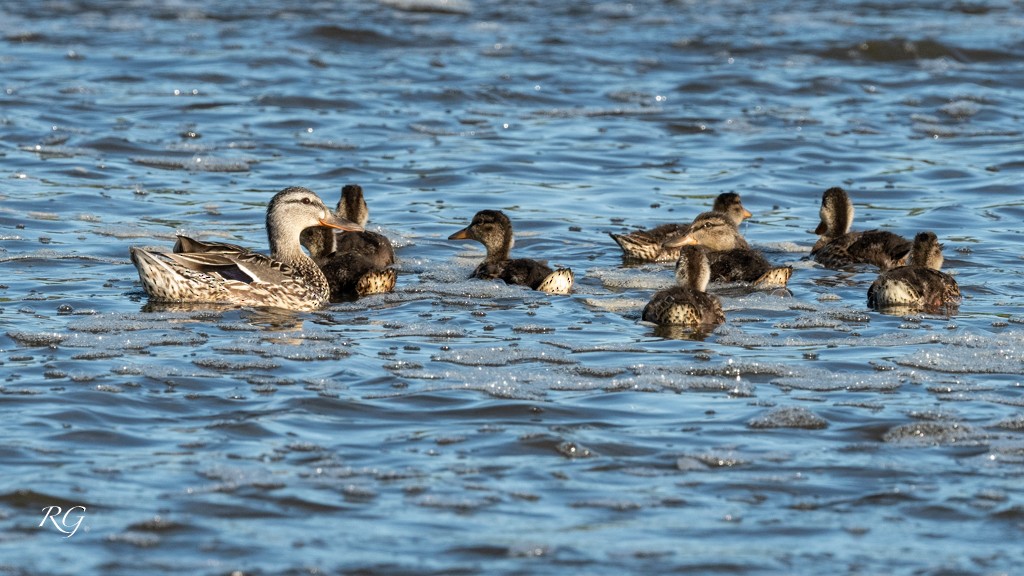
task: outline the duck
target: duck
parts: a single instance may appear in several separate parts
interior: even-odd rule
[[[608,233],[611,238],[622,248],[624,258],[648,262],[669,262],[679,260],[679,247],[666,247],[665,243],[672,239],[685,236],[689,229],[690,224],[668,223],[646,230],[635,231],[627,234]],[[723,214],[737,227],[745,219],[753,216],[742,204],[740,195],[730,192],[720,194],[716,197],[711,211]]]
[[[705,248],[694,245],[684,245],[679,248],[680,256],[675,266],[675,277],[678,285],[655,293],[642,311],[642,319],[660,325],[680,325],[703,326],[722,324],[726,320],[719,298],[706,292],[711,275],[711,267]]]
[[[395,264],[395,251],[389,239],[382,234],[365,230],[369,217],[369,212],[362,187],[357,184],[348,184],[342,187],[341,195],[335,211],[335,215],[364,227],[363,231],[338,233],[333,230],[324,228],[311,228],[304,230],[299,240],[326,276],[330,285],[332,302],[353,300],[360,297],[394,291],[398,273],[388,266]]]
[[[953,310],[960,304],[961,296],[959,286],[952,276],[940,270],[943,263],[942,246],[933,232],[920,232],[914,238],[908,264],[882,271],[868,289],[867,295],[869,307],[876,309],[892,309],[896,308],[937,312],[943,309]]]
[[[270,250],[269,256],[233,244],[199,241],[180,234],[172,252],[151,251],[138,247],[130,247],[130,257],[138,272],[143,288],[152,300],[166,302],[190,302],[225,303],[246,306],[268,306],[300,311],[317,310],[328,302],[330,293],[327,279],[313,260],[302,250],[299,240],[302,230],[311,227],[324,227],[361,232],[361,225],[334,215],[314,192],[304,187],[292,186],[277,192],[267,205],[266,226]]]
[[[503,212],[496,210],[481,210],[474,215],[470,225],[450,235],[448,240],[474,240],[483,244],[486,250],[484,261],[476,267],[470,277],[482,279],[500,279],[509,284],[528,286],[532,289],[552,294],[569,294],[574,278],[572,271],[568,268],[553,270],[544,262],[525,258],[511,259],[510,254],[514,241],[511,221]]]
[[[906,238],[891,232],[879,230],[871,230],[859,232],[850,232],[854,215],[854,207],[846,191],[839,187],[832,187],[823,192],[820,210],[820,222],[814,232],[820,236],[810,252],[815,260],[827,268],[836,269],[862,263],[873,264],[883,271],[904,264],[911,249],[911,243]]]
[[[749,283],[760,288],[785,287],[792,273],[792,266],[773,267],[759,251],[752,249],[739,232],[735,224],[723,214],[715,212],[705,212],[694,219],[686,235],[668,240],[666,244],[669,248],[698,244],[706,248],[710,267],[710,280],[722,282],[740,282]]]

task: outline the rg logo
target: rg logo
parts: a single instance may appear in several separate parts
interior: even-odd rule
[[[46,522],[48,518],[57,530],[66,535],[65,538],[69,538],[75,534],[81,525],[84,519],[85,506],[77,505],[70,507],[61,517],[62,509],[60,506],[50,506],[42,509],[44,516],[39,525],[41,528]],[[83,512],[78,515],[76,521],[69,522],[69,516],[77,510]]]

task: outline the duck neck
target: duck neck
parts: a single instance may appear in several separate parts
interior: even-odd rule
[[[319,292],[329,295],[329,286],[326,278],[313,259],[302,251],[300,241],[301,231],[284,229],[276,226],[268,226],[268,239],[272,258],[287,265],[293,269],[295,276],[299,277]],[[330,233],[330,228],[315,227],[316,231],[325,230]],[[312,233],[315,229],[309,229]]]
[[[514,241],[511,234],[505,234],[500,237],[496,238],[485,244],[487,254],[485,258],[485,262],[499,262],[509,260]]]

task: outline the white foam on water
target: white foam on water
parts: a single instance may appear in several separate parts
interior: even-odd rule
[[[828,427],[828,422],[823,418],[815,414],[806,408],[798,406],[786,406],[773,408],[748,422],[748,426],[755,429],[772,428],[791,428],[814,429],[823,429]]]
[[[250,355],[268,358],[280,358],[297,361],[337,360],[351,355],[351,350],[335,344],[301,341],[295,344],[273,343],[259,343],[255,344],[239,343],[214,347],[215,351],[225,353],[249,356]]]
[[[15,330],[6,332],[8,337],[15,341],[18,345],[28,347],[44,347],[55,346],[62,343],[68,338],[68,335],[54,332],[35,332]]]
[[[845,372],[805,367],[799,367],[790,375],[772,379],[771,383],[778,387],[821,392],[842,390],[852,391],[893,392],[909,381],[907,376],[893,372]]]
[[[1014,330],[993,336],[974,334],[936,334],[934,340],[947,345],[940,348],[920,349],[893,359],[896,364],[916,368],[955,374],[1024,374],[1024,332]]]
[[[948,421],[920,421],[895,426],[884,433],[882,437],[883,442],[905,445],[938,445],[977,443],[985,441],[984,434],[977,432],[969,426],[960,422]]]
[[[445,326],[436,324],[418,323],[404,325],[394,324],[387,324],[383,325],[389,330],[383,335],[386,338],[413,337],[418,337],[435,339],[439,339],[459,338],[467,336],[467,332],[463,329],[455,326]]]
[[[501,346],[496,347],[457,349],[448,350],[432,356],[432,361],[444,362],[466,366],[506,366],[513,364],[529,362],[566,365],[579,363],[562,352],[522,347]]]
[[[675,285],[675,280],[671,266],[645,265],[640,267],[626,268],[594,268],[587,270],[587,277],[599,280],[605,288],[623,290],[628,289],[657,291]]]
[[[684,392],[702,392],[723,393],[736,397],[754,397],[757,386],[738,378],[705,377],[683,376],[666,372],[659,373],[649,372],[627,377],[613,378],[611,382],[603,386],[605,390],[614,391],[657,392],[663,391]]]
[[[610,296],[608,297],[594,297],[582,298],[581,301],[588,306],[600,310],[633,317],[639,318],[643,309],[650,300],[647,298],[625,297]]]

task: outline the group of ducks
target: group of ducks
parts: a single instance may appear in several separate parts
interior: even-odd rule
[[[315,310],[328,303],[394,290],[396,280],[394,247],[384,235],[364,230],[369,214],[361,186],[346,185],[334,212],[312,190],[291,186],[277,193],[268,204],[266,219],[270,256],[234,244],[201,241],[180,234],[171,253],[132,247],[129,252],[146,293],[156,301],[229,303],[246,306],[272,306],[297,310]],[[711,211],[700,214],[689,224],[669,224],[627,234],[611,234],[627,260],[655,262],[675,261],[676,286],[656,292],[643,310],[642,319],[661,325],[713,326],[726,321],[719,298],[706,292],[709,282],[745,282],[757,288],[785,287],[792,273],[792,266],[774,267],[739,233],[738,224],[753,215],[744,208],[737,193],[719,194]],[[844,190],[837,187],[824,191],[820,212],[819,239],[810,254],[825,267],[840,268],[863,263],[876,265],[881,273],[868,290],[868,304],[874,308],[907,307],[930,311],[957,306],[961,296],[954,278],[940,271],[943,259],[936,234],[922,231],[912,242],[889,231],[850,232],[855,208]],[[450,240],[474,239],[486,247],[485,260],[473,270],[471,278],[496,279],[553,294],[569,294],[574,278],[569,268],[553,269],[538,260],[510,258],[513,239],[511,220],[499,210],[480,210],[468,226],[448,236]]]
[[[649,230],[611,236],[622,248],[626,258],[644,261],[663,261],[675,258],[677,286],[656,293],[644,309],[642,319],[662,325],[716,325],[725,321],[719,298],[705,292],[710,281],[745,282],[757,287],[785,286],[792,272],[792,267],[771,267],[761,254],[748,246],[738,231],[739,222],[750,216],[735,193],[718,195],[712,211],[698,215],[689,226],[665,225]],[[821,221],[814,232],[820,236],[811,251],[811,256],[826,268],[840,269],[865,264],[876,265],[881,273],[867,290],[868,306],[882,310],[954,311],[962,298],[954,277],[940,271],[943,261],[942,246],[933,232],[919,232],[912,242],[892,232],[877,230],[850,232],[855,209],[845,190],[834,186],[824,192],[819,213]]]

